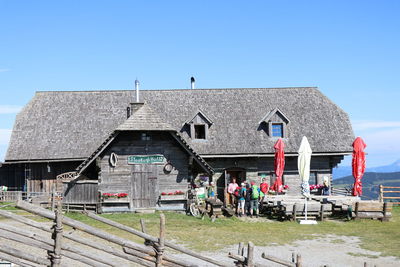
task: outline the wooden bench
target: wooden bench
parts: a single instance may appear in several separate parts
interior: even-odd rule
[[[301,219],[305,217],[305,205],[304,200],[300,202],[285,202],[281,203],[280,208],[281,214],[288,219],[293,220]],[[307,203],[307,217],[316,219],[323,220],[328,216],[332,214],[332,205],[329,203],[323,204],[319,202],[311,201]]]
[[[392,216],[392,212],[391,214],[393,204],[388,202],[366,201],[355,202],[355,207],[353,217],[355,219],[378,219],[382,221],[388,221]]]

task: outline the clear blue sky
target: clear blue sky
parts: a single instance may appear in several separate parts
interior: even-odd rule
[[[3,159],[17,110],[28,102],[36,90],[72,90],[127,89],[132,88],[136,77],[140,80],[142,89],[189,88],[189,76],[196,76],[198,88],[313,86],[318,86],[322,92],[349,113],[356,135],[362,136],[368,144],[368,166],[388,164],[400,158],[400,87],[400,1],[117,1],[26,1],[0,0],[0,160]]]

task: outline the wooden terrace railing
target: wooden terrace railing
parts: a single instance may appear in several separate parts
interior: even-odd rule
[[[379,198],[380,202],[389,202],[384,200],[390,200],[388,201],[394,204],[399,205],[400,205],[400,187],[392,186],[386,186],[380,185],[379,188],[380,189]],[[398,195],[396,196],[392,196],[396,194]],[[398,201],[393,201],[393,200],[397,200]],[[388,194],[390,194],[390,196],[387,195]],[[389,190],[384,190],[387,189]],[[385,195],[386,193],[386,196]]]

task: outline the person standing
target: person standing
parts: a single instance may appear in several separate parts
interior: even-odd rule
[[[236,183],[236,179],[237,178],[233,177],[231,183],[229,183],[227,191],[228,195],[228,199],[227,206],[230,205],[232,208],[235,207],[235,198],[234,193],[239,184]]]
[[[325,177],[324,175],[323,180],[322,195],[330,195],[330,184],[329,179],[326,175]]]
[[[250,204],[251,200],[251,192],[252,190],[249,184],[247,183],[246,182],[245,195],[244,194],[245,202],[245,214],[246,216],[250,216],[251,212],[250,209],[251,211],[250,207],[251,208]]]
[[[260,197],[260,188],[254,183],[256,182],[251,182],[251,194],[250,209],[250,213],[252,218],[254,214],[257,218],[258,216],[258,208]]]
[[[242,186],[237,188],[239,189],[238,196],[238,210],[237,212],[239,217],[242,217],[245,213],[245,197],[246,191],[245,184],[243,183],[240,185]]]
[[[208,198],[216,199],[215,198],[215,189],[214,182],[209,182],[209,186],[207,188],[207,192]]]
[[[263,208],[264,198],[265,200],[267,193],[268,195],[269,187],[269,186],[267,182],[267,178],[264,177],[262,180],[262,183],[260,185],[260,210],[264,209]]]

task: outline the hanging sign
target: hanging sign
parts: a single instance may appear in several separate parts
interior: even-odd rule
[[[160,164],[165,162],[165,157],[162,155],[131,155],[133,156],[128,156],[128,164],[153,164],[160,163]]]

